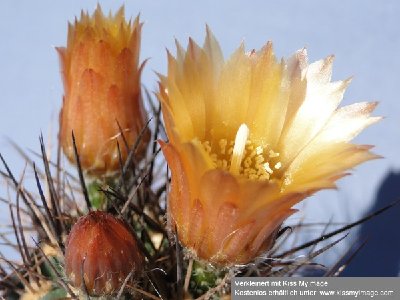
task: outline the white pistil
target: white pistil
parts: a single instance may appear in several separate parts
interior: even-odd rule
[[[240,166],[243,158],[247,139],[248,139],[249,133],[249,129],[247,125],[245,124],[241,124],[237,132],[234,144],[231,162],[230,171],[233,174],[238,175],[240,170]]]

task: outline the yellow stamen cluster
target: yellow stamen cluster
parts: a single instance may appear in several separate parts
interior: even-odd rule
[[[219,168],[232,173],[243,176],[249,179],[256,180],[269,180],[278,176],[278,170],[282,168],[282,164],[278,159],[280,154],[276,152],[267,144],[265,145],[257,145],[247,137],[249,136],[248,128],[244,123],[238,129],[235,140],[221,139],[216,143],[208,141],[201,141],[203,148],[209,155],[213,163],[215,168]]]

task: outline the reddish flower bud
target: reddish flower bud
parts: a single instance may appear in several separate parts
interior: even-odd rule
[[[89,295],[109,295],[119,291],[128,275],[130,275],[130,281],[138,275],[142,268],[143,264],[143,257],[139,250],[135,237],[124,222],[105,212],[96,211],[80,218],[72,228],[67,240],[65,258],[65,267],[66,273],[74,287],[86,289]]]

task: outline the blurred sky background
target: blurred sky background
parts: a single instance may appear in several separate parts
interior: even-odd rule
[[[143,25],[141,59],[150,58],[143,75],[143,84],[151,90],[156,90],[156,76],[154,71],[166,73],[166,48],[174,50],[174,37],[186,45],[189,35],[202,44],[205,34],[205,24],[209,25],[219,41],[226,58],[244,40],[247,49],[260,48],[269,40],[273,41],[277,57],[288,56],[298,49],[307,47],[310,61],[323,58],[331,54],[336,55],[333,78],[337,80],[355,76],[345,95],[344,104],[368,100],[380,102],[375,114],[385,116],[384,120],[369,128],[356,139],[357,143],[377,145],[374,151],[385,158],[368,162],[357,168],[352,175],[339,181],[339,190],[321,192],[304,202],[305,210],[295,216],[295,221],[304,214],[309,222],[325,222],[331,219],[338,222],[355,220],[374,208],[378,190],[389,171],[395,172],[400,169],[400,101],[399,97],[400,79],[400,1],[393,0],[377,1],[358,0],[336,1],[308,0],[303,1],[293,0],[217,1],[213,0],[193,1],[163,0],[143,1],[62,1],[2,0],[0,7],[0,150],[17,174],[21,173],[24,164],[6,138],[10,138],[23,148],[39,150],[38,136],[42,130],[46,140],[50,129],[54,145],[58,127],[58,116],[63,92],[61,83],[58,59],[54,47],[66,45],[67,23],[79,15],[81,9],[93,11],[98,2],[102,5],[104,11],[116,11],[124,2],[127,17],[134,17],[140,12]],[[391,230],[394,219],[387,219],[388,229],[395,240],[400,238],[398,230]],[[341,248],[332,252],[338,254],[350,244],[357,231],[353,230],[352,238],[347,239]],[[0,218],[7,219],[7,208],[1,208],[4,212]],[[4,185],[0,185],[0,195],[5,195]],[[400,195],[394,193],[385,196],[394,199]],[[326,258],[327,262],[333,259],[332,255]],[[400,185],[400,180],[393,185]]]

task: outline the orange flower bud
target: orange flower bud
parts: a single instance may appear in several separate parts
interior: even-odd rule
[[[123,284],[128,275],[133,272],[130,278],[130,282],[136,277],[143,267],[143,258],[140,252],[135,238],[125,223],[109,214],[101,211],[96,211],[80,218],[71,230],[66,244],[65,261],[65,270],[74,287],[79,288],[86,287],[87,292],[91,295],[109,295],[119,290]],[[85,281],[83,286],[82,277]]]
[[[82,12],[80,20],[69,26],[67,48],[57,48],[60,58],[65,93],[60,114],[60,130],[59,137],[64,152],[70,161],[75,161],[71,135],[73,130],[76,140],[77,148],[83,169],[93,174],[102,174],[116,171],[119,167],[118,140],[123,161],[126,159],[128,151],[121,134],[121,129],[129,147],[132,147],[145,124],[145,115],[141,100],[140,79],[143,63],[139,68],[139,55],[142,24],[137,17],[133,22],[124,20],[124,9],[122,8],[114,15],[104,16],[99,5],[92,16]],[[142,138],[141,145],[138,149],[138,154],[143,154],[146,148],[149,137],[149,131]]]

